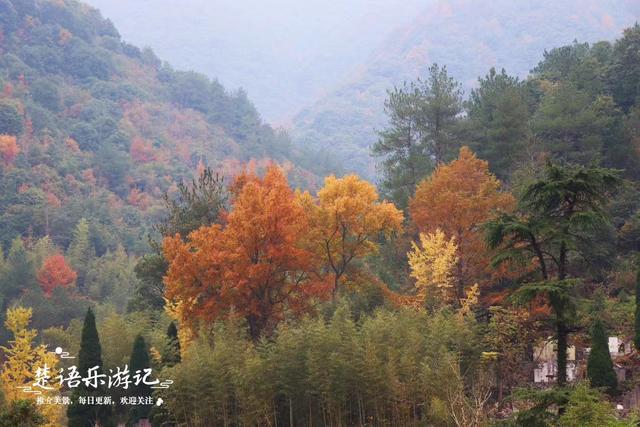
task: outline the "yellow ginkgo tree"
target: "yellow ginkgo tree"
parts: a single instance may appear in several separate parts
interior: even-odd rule
[[[24,392],[24,387],[33,387],[39,374],[39,381],[49,380],[41,383],[48,388],[37,388],[45,396],[53,396],[59,394],[59,385],[57,379],[57,357],[46,349],[45,345],[34,346],[34,341],[37,335],[37,330],[28,328],[32,315],[32,308],[16,307],[8,310],[6,315],[5,326],[13,335],[8,347],[0,347],[5,354],[5,358],[0,375],[0,384],[7,404],[17,400],[29,399],[34,400],[36,395]],[[45,404],[38,406],[38,410],[47,420],[46,426],[60,426],[62,416],[61,405]],[[42,376],[46,365],[46,377]]]
[[[412,242],[412,250],[407,254],[412,276],[415,280],[416,294],[413,303],[418,306],[423,306],[428,296],[432,296],[440,299],[445,302],[450,302],[455,299],[455,269],[458,262],[457,247],[454,237],[448,238],[442,230],[438,229],[431,233],[419,233],[419,243]]]

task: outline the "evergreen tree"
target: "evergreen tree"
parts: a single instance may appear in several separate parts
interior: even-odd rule
[[[372,154],[382,159],[379,165],[383,178],[381,184],[382,191],[402,209],[406,208],[418,182],[428,175],[434,167],[447,159],[455,150],[454,141],[458,123],[458,117],[462,109],[462,93],[459,83],[449,76],[445,67],[434,64],[429,70],[428,78],[424,81],[418,80],[389,92],[385,107],[389,120],[389,127],[379,133],[379,140],[372,146]]]
[[[73,232],[73,237],[67,251],[67,257],[72,267],[78,274],[77,284],[80,289],[83,290],[86,276],[90,264],[95,257],[95,250],[90,238],[89,222],[83,217],[76,226]]]
[[[573,255],[579,255],[587,259],[594,247],[602,248],[602,243],[595,238],[596,232],[611,222],[606,207],[609,195],[622,181],[617,170],[548,162],[541,177],[525,187],[519,199],[520,211],[515,214],[502,214],[485,226],[489,246],[499,251],[494,260],[495,265],[508,260],[517,261],[534,257],[538,264],[540,282],[525,283],[514,295],[522,304],[541,297],[547,300],[553,311],[557,343],[558,385],[564,386],[566,382],[566,357],[569,326],[576,311],[576,303],[572,289],[576,282],[571,276],[573,272],[570,268]]]
[[[7,135],[20,135],[24,129],[24,120],[17,103],[11,100],[4,100],[0,102],[0,134]]]
[[[28,289],[31,285],[35,285],[35,271],[31,262],[28,254],[20,237],[16,237],[11,243],[11,247],[5,263],[5,268],[0,283],[0,288],[7,304],[13,299],[19,296],[24,289]]]
[[[105,392],[104,387],[88,388],[82,383],[74,390],[72,397],[72,404],[68,407],[67,412],[69,422],[68,427],[84,427],[91,423],[91,425],[98,423],[102,426],[109,426],[111,411],[110,405],[86,405],[79,404],[78,399],[82,396],[104,396]],[[95,317],[91,309],[88,309],[84,322],[81,337],[80,348],[78,358],[78,372],[85,378],[90,368],[98,366],[97,373],[101,375],[103,371],[102,366],[101,347],[95,321]]]
[[[532,131],[541,144],[540,150],[553,156],[553,158],[583,164],[599,163],[602,159],[604,139],[608,118],[602,110],[602,100],[594,100],[592,94],[580,89],[572,82],[562,81],[546,90],[539,107],[532,119]]]
[[[132,375],[140,374],[143,378],[145,369],[150,369],[151,365],[150,357],[148,351],[144,338],[139,334],[135,339],[129,365],[129,368]],[[135,405],[131,407],[129,414],[129,424],[133,425],[142,419],[147,419],[151,410],[153,405]],[[142,397],[152,396],[152,390],[149,386],[142,383],[134,385],[130,388],[130,396],[137,398]]]
[[[0,288],[6,299],[7,303],[12,299],[18,296],[23,291],[31,288],[35,288],[36,284],[36,273],[32,262],[21,238],[17,236],[12,242],[5,264],[5,271],[2,279]]]
[[[624,36],[615,43],[612,63],[609,69],[608,77],[608,81],[611,93],[616,101],[625,111],[629,111],[633,106],[637,104],[640,97],[640,24],[636,23],[633,27],[629,28],[624,31]]]
[[[170,367],[175,365],[181,361],[180,348],[180,344],[178,336],[178,331],[175,322],[171,322],[167,330],[167,344],[162,359],[164,365]]]
[[[190,186],[181,181],[178,185],[178,194],[176,198],[171,198],[168,193],[164,194],[163,200],[167,215],[165,219],[153,228],[161,237],[172,236],[179,232],[184,239],[192,231],[204,226],[220,222],[220,218],[227,201],[227,194],[222,177],[213,172],[211,168],[206,167],[197,179],[193,179]],[[163,278],[169,266],[161,253],[160,243],[150,238],[150,245],[154,251],[142,257],[135,267],[136,274],[140,280],[140,284],[136,290],[136,294],[129,305],[128,310],[142,310],[150,307],[160,308],[164,305],[163,294],[164,287]]]
[[[636,278],[635,293],[636,293],[635,298],[635,326],[634,343],[636,350],[640,351],[640,270],[638,270]]]
[[[524,84],[516,77],[509,76],[503,69],[499,75],[493,67],[486,77],[479,79],[479,85],[477,89],[472,90],[470,98],[467,104],[468,119],[467,124],[467,131],[471,146],[480,158],[489,161],[491,170],[503,181],[507,178],[519,161],[525,158],[525,146],[528,133],[529,107]]]
[[[602,387],[606,388],[608,393],[614,393],[617,387],[617,380],[608,346],[608,338],[601,320],[596,320],[592,328],[591,335],[591,350],[588,358],[587,373],[589,379],[592,387]]]
[[[8,255],[0,272],[0,311],[1,321],[4,322],[4,316],[8,306],[26,290],[37,289],[36,272],[21,238],[17,236],[12,242]],[[7,329],[0,328],[0,341],[4,342],[8,335]]]

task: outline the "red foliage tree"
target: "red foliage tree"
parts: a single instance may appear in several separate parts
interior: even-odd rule
[[[54,288],[59,287],[68,287],[75,282],[77,278],[77,274],[67,263],[63,255],[59,254],[56,254],[45,259],[42,267],[37,274],[37,279],[41,287],[47,296],[50,296]]]

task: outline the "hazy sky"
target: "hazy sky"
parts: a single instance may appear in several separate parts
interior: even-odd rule
[[[193,69],[218,78],[228,88],[244,87],[267,119],[278,122],[285,119],[343,80],[352,68],[363,62],[371,52],[397,26],[407,22],[432,0],[148,0],[87,0],[115,23],[125,40],[137,45],[152,47],[161,59],[169,60],[178,69]]]

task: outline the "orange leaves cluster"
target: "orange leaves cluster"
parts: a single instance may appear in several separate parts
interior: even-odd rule
[[[483,284],[483,280],[488,280],[492,273],[490,266],[491,253],[486,246],[481,225],[491,219],[497,211],[511,211],[515,205],[515,200],[510,193],[500,191],[501,183],[490,171],[486,161],[477,158],[469,148],[463,147],[460,151],[459,158],[448,164],[440,165],[433,174],[418,185],[414,198],[410,201],[410,214],[419,231],[425,233],[432,233],[440,229],[450,238],[454,238],[458,247],[459,262],[457,269],[457,295],[459,299],[464,298],[464,287],[469,286],[476,282]]]
[[[131,158],[137,163],[148,163],[156,160],[157,156],[156,155],[155,150],[151,142],[139,137],[134,137],[131,143],[130,151]]]
[[[75,153],[79,153],[82,151],[81,150],[77,142],[72,138],[68,138],[64,141],[66,146],[71,152]]]
[[[57,254],[46,258],[41,269],[39,271],[37,275],[37,279],[46,295],[50,296],[53,290],[57,287],[68,287],[74,283],[77,278],[77,274],[67,263],[63,255]]]
[[[59,198],[52,192],[47,190],[46,195],[46,199],[47,205],[54,208],[58,208],[61,207],[61,202]]]
[[[165,256],[169,263],[169,270],[165,278],[167,299],[182,301],[181,320],[188,325],[199,319],[210,320],[235,314],[247,319],[253,337],[257,338],[262,331],[270,329],[289,311],[295,313],[305,311],[313,297],[323,297],[328,292],[320,281],[313,280],[312,273],[316,268],[313,254],[304,248],[302,242],[309,225],[302,207],[289,186],[282,170],[272,165],[262,179],[251,173],[243,173],[234,184],[233,210],[228,214],[224,228],[218,224],[198,229],[190,234],[186,242],[178,235],[165,239],[163,246]]]
[[[15,136],[5,135],[0,135],[0,158],[4,167],[8,167],[12,165],[16,157],[20,150],[17,144],[17,140]]]
[[[59,32],[58,39],[58,44],[62,45],[66,45],[72,38],[72,33],[68,30],[64,28],[61,28]]]
[[[315,198],[308,193],[294,192],[289,185],[283,169],[277,166],[267,166],[263,179],[254,173],[241,173],[229,187],[232,205],[222,224],[202,227],[186,237],[178,235],[164,239],[162,252],[170,265],[165,280],[165,296],[170,304],[180,304],[176,312],[183,326],[196,327],[199,320],[210,321],[236,315],[246,319],[253,337],[270,330],[288,314],[298,315],[309,311],[317,301],[329,298],[344,281],[355,284],[371,281],[366,271],[355,267],[356,262],[378,250],[378,238],[401,230],[403,214],[391,204],[380,200],[374,186],[355,176],[326,178],[324,186]]]
[[[137,188],[132,188],[126,200],[132,205],[135,206],[144,211],[151,205],[151,200],[148,195],[144,192]]]

